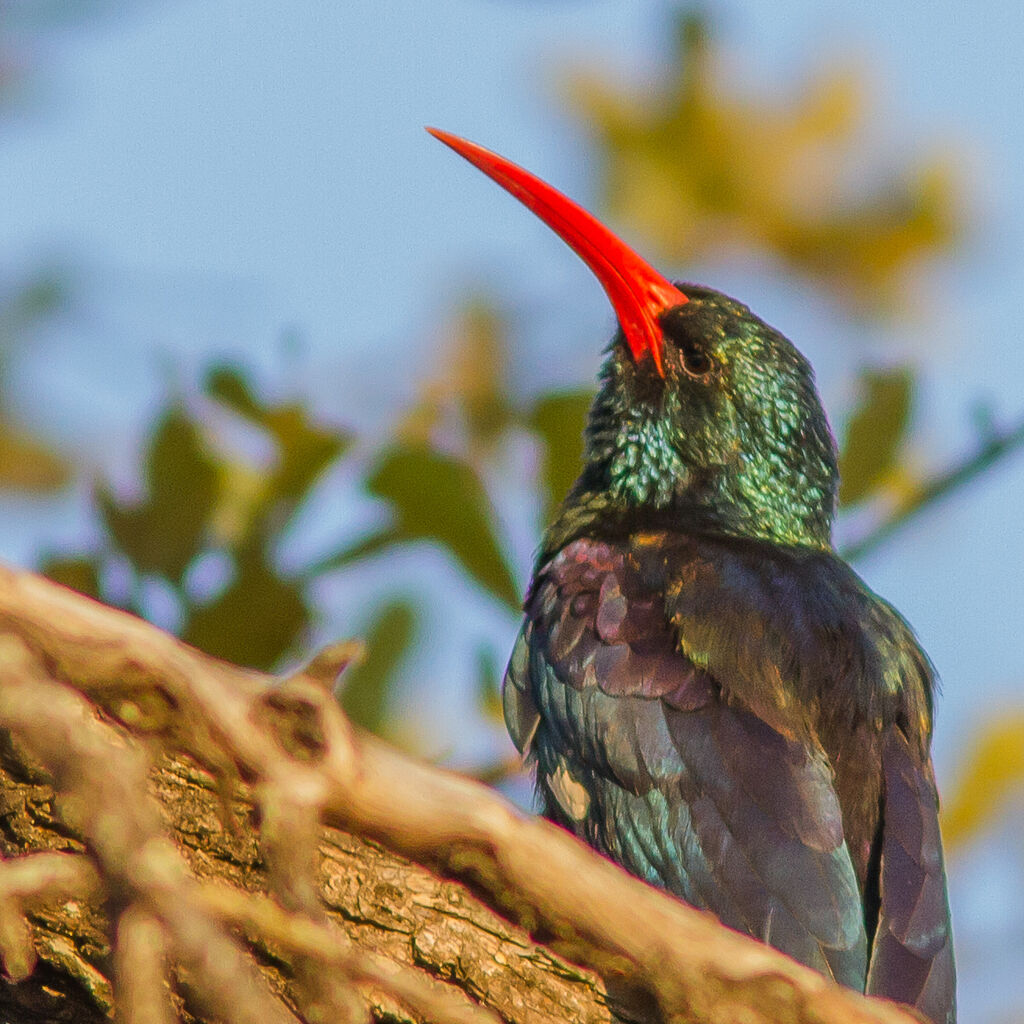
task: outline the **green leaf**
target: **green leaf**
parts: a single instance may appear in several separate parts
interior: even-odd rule
[[[473,468],[463,461],[420,444],[399,444],[387,449],[371,470],[367,485],[372,494],[388,502],[394,512],[396,537],[406,540],[429,540],[445,548],[477,583],[513,609],[519,609],[519,595],[513,576],[497,539],[494,512],[484,489]]]
[[[245,418],[259,425],[264,425],[264,408],[254,395],[252,387],[239,367],[220,364],[211,368],[207,373],[204,390],[208,395]]]
[[[325,573],[334,571],[364,559],[369,558],[386,549],[402,542],[402,538],[394,529],[386,528],[373,533],[350,546],[329,554],[306,568],[302,575],[309,580]]]
[[[68,296],[66,283],[56,270],[43,270],[19,285],[14,292],[0,298],[0,342],[4,347],[41,320],[57,312],[67,301]]]
[[[40,572],[54,581],[95,599],[101,599],[102,590],[98,562],[85,556],[55,557],[45,559],[40,568]]]
[[[362,663],[347,670],[342,680],[343,686],[339,699],[344,710],[353,722],[374,733],[383,734],[387,731],[388,708],[397,674],[414,638],[416,626],[416,612],[411,602],[401,599],[390,602],[380,609],[367,630],[366,643],[367,657]]]
[[[270,435],[275,443],[277,460],[266,485],[263,503],[253,524],[257,530],[281,530],[291,514],[305,498],[323,471],[350,447],[352,438],[347,432],[317,424],[307,409],[299,401],[274,405],[261,400],[239,368],[221,365],[209,371],[205,387],[207,394]]]
[[[911,371],[906,367],[889,370],[865,370],[861,377],[862,400],[848,422],[840,454],[841,482],[839,497],[842,505],[856,504],[870,496],[896,466],[900,447],[906,434],[913,395],[914,381]]]
[[[52,271],[40,274],[25,285],[15,298],[12,308],[21,323],[25,324],[35,321],[56,311],[67,301],[67,287],[60,275]]]
[[[480,646],[476,653],[476,665],[477,669],[476,688],[477,705],[482,714],[487,718],[500,724],[504,722],[503,707],[501,693],[501,683],[492,649],[488,646]]]
[[[297,504],[304,498],[322,472],[349,447],[351,440],[347,435],[317,426],[310,419],[306,410],[297,404],[288,404],[276,408],[268,414],[267,423],[278,443],[281,460],[276,473],[275,490],[283,497]]]
[[[281,578],[272,566],[268,565],[263,550],[251,549],[238,556],[236,575],[224,591],[210,603],[190,609],[181,638],[212,655],[234,663],[264,670],[272,669],[293,646],[308,626],[312,617],[301,581]]]
[[[97,496],[104,523],[114,541],[139,573],[159,573],[176,584],[202,546],[205,532],[218,497],[218,473],[199,426],[180,405],[174,404],[166,411],[154,430],[145,459],[146,498],[138,505],[120,505],[106,487],[97,487]]]
[[[494,444],[509,424],[512,412],[508,399],[506,352],[508,344],[506,323],[494,304],[480,295],[469,299],[460,311],[453,328],[447,370],[434,388],[461,403],[471,446],[483,451]]]
[[[542,396],[527,414],[526,425],[538,435],[543,445],[542,481],[544,492],[544,509],[545,521],[549,521],[582,470],[583,433],[593,396],[590,391],[552,392]]]

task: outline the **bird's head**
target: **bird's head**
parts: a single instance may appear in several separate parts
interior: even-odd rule
[[[602,284],[616,312],[621,327],[611,345],[588,425],[585,467],[568,500],[568,505],[650,510],[662,521],[676,513],[722,532],[784,544],[829,548],[838,484],[836,449],[808,362],[784,336],[754,315],[747,307],[709,288],[669,282],[582,208],[522,168],[466,140],[430,128],[430,132],[507,189],[551,227],[583,258]]]

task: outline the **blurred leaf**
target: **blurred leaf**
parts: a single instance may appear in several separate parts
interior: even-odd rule
[[[398,670],[407,654],[415,634],[416,614],[413,605],[405,600],[395,600],[382,607],[367,630],[366,643],[367,656],[364,661],[346,671],[339,699],[344,710],[353,722],[374,733],[382,734],[386,732],[387,712]]]
[[[56,270],[48,269],[37,273],[0,298],[0,346],[5,347],[11,344],[19,335],[42,319],[58,311],[67,298],[67,287],[62,276]]]
[[[57,310],[67,298],[67,288],[61,277],[53,272],[46,272],[29,281],[17,294],[8,309],[14,313],[18,321],[25,324],[32,322]]]
[[[658,84],[633,89],[611,81],[604,69],[574,75],[568,86],[569,99],[596,140],[603,166],[602,199],[606,213],[645,234],[666,261],[690,263],[735,250],[737,242],[775,254],[795,269],[819,281],[841,299],[872,310],[892,304],[912,278],[911,269],[953,243],[961,231],[961,210],[954,177],[945,160],[920,161],[916,167],[891,169],[867,183],[859,128],[866,120],[863,76],[830,63],[827,71],[789,102],[739,94],[729,85],[733,77],[713,45],[706,20],[695,14],[682,14],[676,25],[676,52]]]
[[[412,442],[430,443],[437,428],[456,415],[465,434],[470,459],[485,457],[511,421],[513,412],[507,397],[506,326],[503,318],[493,304],[482,298],[472,297],[466,301],[445,333],[443,348],[436,373],[421,386],[419,399],[404,417],[398,431],[403,439]]]
[[[839,497],[841,505],[852,505],[870,496],[896,467],[900,447],[906,434],[913,395],[914,381],[911,371],[907,367],[889,370],[866,370],[861,377],[862,400],[848,422],[840,455],[841,481]]]
[[[314,422],[308,410],[299,401],[273,405],[260,400],[240,368],[221,365],[211,370],[207,377],[205,390],[212,397],[270,435],[276,444],[277,463],[271,473],[262,475],[261,501],[249,508],[253,518],[250,527],[273,532],[281,529],[295,509],[307,495],[322,472],[351,445],[351,436],[342,431],[324,427]]]
[[[273,486],[272,475],[264,467],[240,460],[224,459],[218,464],[218,499],[209,523],[209,544],[230,551],[253,544],[253,535],[265,534],[268,502],[267,491]]]
[[[264,551],[251,549],[238,555],[236,574],[224,591],[209,604],[192,608],[182,634],[184,640],[214,656],[236,663],[263,670],[272,669],[297,641],[310,622],[312,613],[306,602],[301,581],[284,579],[265,560]]]
[[[84,556],[74,557],[60,557],[54,556],[43,561],[39,571],[54,581],[95,599],[102,599],[102,591],[99,566],[95,560]]]
[[[992,722],[974,739],[965,768],[951,797],[947,796],[943,817],[943,835],[951,847],[961,844],[976,835],[992,821],[1014,793],[1024,793],[1024,714],[1016,713]]]
[[[500,724],[504,723],[503,707],[501,693],[501,683],[493,652],[490,647],[481,645],[476,654],[477,678],[476,694],[477,698],[477,706],[485,717]]]
[[[583,434],[593,395],[588,391],[550,393],[542,396],[527,414],[527,426],[538,434],[543,444],[542,481],[544,497],[544,516],[546,522],[551,520],[557,507],[566,496],[582,469]]]
[[[218,472],[199,427],[180,405],[174,404],[166,411],[154,430],[145,458],[144,472],[147,497],[138,505],[120,505],[105,486],[97,487],[97,497],[105,524],[113,539],[138,572],[160,574],[178,584],[189,564],[199,552],[217,499]]]
[[[11,488],[39,494],[53,492],[65,486],[70,476],[70,465],[50,444],[16,424],[0,410],[0,488]],[[0,383],[4,375],[6,357],[25,332],[43,317],[55,311],[65,297],[65,289],[61,278],[51,271],[38,273],[0,297]]]
[[[50,493],[65,487],[70,475],[70,468],[67,462],[44,442],[31,436],[21,428],[0,417],[0,487],[15,489],[36,493]]]
[[[422,445],[399,445],[388,448],[372,468],[367,483],[370,493],[390,503],[395,517],[396,536],[405,540],[427,539],[444,547],[476,582],[516,611],[520,608],[517,588],[496,536],[494,513],[486,493],[474,470],[465,462]]]
[[[473,442],[485,446],[492,443],[508,425],[512,413],[507,399],[506,330],[502,317],[492,305],[478,299],[466,304],[457,324],[452,371],[457,383],[466,419],[469,436]]]
[[[371,534],[351,546],[329,555],[307,568],[303,574],[306,578],[313,578],[327,572],[333,571],[374,555],[394,545],[402,542],[402,538],[394,529],[386,528]]]
[[[204,390],[207,394],[245,418],[259,425],[264,426],[265,408],[256,398],[243,370],[235,365],[219,364],[211,368],[206,375]]]
[[[283,497],[296,504],[303,499],[324,470],[350,446],[352,440],[348,435],[319,427],[311,421],[306,410],[297,404],[287,404],[274,409],[268,417],[268,426],[278,441],[281,459],[277,472],[275,489]]]

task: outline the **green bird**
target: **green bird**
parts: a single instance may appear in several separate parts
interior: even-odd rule
[[[907,1002],[935,1024],[955,1022],[955,966],[931,755],[934,672],[908,624],[834,552],[831,538],[838,486],[836,446],[807,361],[786,338],[740,303],[710,288],[669,282],[583,209],[522,168],[470,142],[432,129],[432,133],[516,196],[573,247],[598,277],[615,308],[620,328],[610,346],[586,430],[584,468],[543,538],[504,683],[505,718],[513,741],[533,760],[542,812],[630,871],[855,990]]]

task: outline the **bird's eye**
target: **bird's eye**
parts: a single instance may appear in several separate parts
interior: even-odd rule
[[[686,340],[680,346],[680,358],[683,369],[690,375],[694,377],[705,377],[712,371],[714,364],[712,359],[703,347],[692,341]]]

